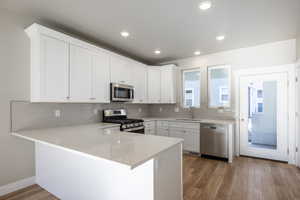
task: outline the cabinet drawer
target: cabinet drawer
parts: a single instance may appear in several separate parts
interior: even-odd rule
[[[144,126],[155,126],[155,121],[147,121],[143,123],[146,125]]]
[[[156,131],[153,129],[145,129],[145,134],[148,135],[156,135]]]
[[[169,123],[169,127],[174,127],[183,128],[192,129],[196,129],[200,130],[200,123],[192,123],[186,122],[170,121]]]
[[[157,127],[169,127],[169,122],[167,121],[157,121],[156,123]]]

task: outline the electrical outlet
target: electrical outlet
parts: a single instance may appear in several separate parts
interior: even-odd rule
[[[161,106],[159,109],[159,112],[162,112],[163,110],[163,108]]]
[[[175,107],[174,111],[177,112],[179,112],[179,107]]]
[[[99,109],[94,109],[93,111],[94,115],[97,115],[99,111],[97,110]]]
[[[60,110],[56,110],[54,111],[54,115],[56,118],[60,118],[61,116],[61,111]]]
[[[142,112],[142,108],[139,108],[138,111],[140,114]]]

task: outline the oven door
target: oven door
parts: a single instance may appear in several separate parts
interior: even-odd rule
[[[134,87],[129,85],[115,83],[111,83],[111,101],[119,102],[122,101],[133,101],[134,97]]]

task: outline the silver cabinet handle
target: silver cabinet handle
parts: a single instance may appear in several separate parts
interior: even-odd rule
[[[96,98],[92,98],[94,97],[90,98],[90,100],[96,100]]]

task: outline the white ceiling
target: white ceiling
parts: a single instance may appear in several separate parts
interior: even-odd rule
[[[204,54],[212,53],[226,50],[250,46],[270,42],[294,38],[300,29],[300,0],[213,0],[213,8],[207,11],[201,11],[198,7],[200,0],[50,0],[1,0],[0,7],[20,14],[29,16],[36,20],[71,32],[81,37],[95,41],[109,48],[138,59],[150,63],[156,63],[193,56],[194,50],[199,50]],[[121,30],[128,30],[131,34],[129,38],[125,39],[119,36]],[[220,34],[226,34],[226,39],[221,42],[216,41],[215,37]],[[157,48],[162,51],[162,55],[156,55],[152,52]]]

